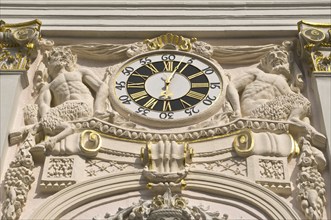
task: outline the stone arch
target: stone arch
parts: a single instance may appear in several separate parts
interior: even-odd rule
[[[106,197],[110,197],[125,193],[138,191],[144,189],[147,182],[141,179],[141,172],[134,172],[125,172],[99,177],[76,184],[57,193],[50,197],[32,213],[29,219],[59,219],[63,216],[81,206]],[[243,202],[248,203],[262,212],[271,219],[301,219],[288,205],[285,201],[274,193],[263,187],[244,179],[215,173],[198,170],[191,170],[186,179],[187,185],[187,190],[195,191],[203,193],[211,193],[216,197],[223,197],[234,198]]]

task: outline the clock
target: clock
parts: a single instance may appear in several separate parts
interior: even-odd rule
[[[180,127],[196,123],[205,119],[211,116],[219,110],[224,99],[224,81],[221,67],[206,59],[195,54],[191,53],[172,50],[160,50],[142,54],[131,59],[119,68],[118,72],[112,76],[110,83],[110,96],[113,108],[123,116],[128,118],[131,121],[151,127],[162,128]]]

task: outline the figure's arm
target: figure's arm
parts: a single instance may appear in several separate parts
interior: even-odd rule
[[[41,117],[44,117],[47,112],[49,112],[52,98],[50,88],[49,90],[49,85],[45,85],[42,89],[40,95],[39,95],[37,103],[39,108],[39,113]]]
[[[226,97],[227,99],[230,103],[233,109],[233,113],[231,117],[233,118],[237,118],[241,117],[241,111],[239,95],[237,90],[232,83],[233,82],[229,82],[228,87],[227,85]]]
[[[98,114],[100,113],[104,113],[106,110],[106,100],[108,96],[108,87],[106,83],[105,83],[96,76],[94,75],[92,71],[86,69],[82,69],[84,70],[81,70],[83,75],[83,82],[87,84],[92,89],[93,89],[96,94],[95,96],[94,105],[94,112]]]

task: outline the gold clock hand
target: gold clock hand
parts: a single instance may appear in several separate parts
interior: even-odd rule
[[[172,79],[174,76],[174,75],[178,69],[180,65],[183,61],[185,58],[185,56],[184,56],[179,63],[174,69],[174,70],[171,74],[166,80],[165,82],[169,84]]]
[[[179,63],[174,69],[174,70],[170,75],[165,81],[165,90],[163,91],[161,91],[161,98],[167,99],[171,98],[173,94],[169,89],[170,83],[174,76],[174,75],[185,58],[185,56],[183,56],[183,57]]]
[[[171,98],[172,94],[173,95],[171,91],[169,89],[169,85],[171,84],[167,83],[166,82],[165,90],[163,91],[161,91],[161,95],[160,98],[167,99]]]

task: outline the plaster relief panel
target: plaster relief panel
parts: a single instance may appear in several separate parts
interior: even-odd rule
[[[326,155],[326,136],[310,123],[312,108],[310,97],[303,95],[306,85],[294,42],[285,40],[280,45],[238,46],[215,46],[197,39],[169,33],[148,39],[126,44],[97,43],[57,46],[34,35],[27,39],[35,44],[36,56],[30,71],[34,73],[27,91],[29,98],[21,101],[18,121],[9,135],[9,143],[17,150],[4,181],[6,196],[3,202],[3,220],[24,218],[39,219],[59,219],[65,216],[79,216],[80,211],[75,207],[85,207],[84,213],[90,209],[96,211],[95,204],[101,205],[105,215],[100,219],[158,219],[162,218],[201,219],[232,219],[242,203],[246,208],[248,199],[253,205],[241,216],[259,219],[326,219],[326,184],[322,176],[327,163]],[[136,199],[136,203],[126,204],[117,211],[113,206],[107,215],[104,200],[115,201],[118,197],[122,205],[131,194]],[[317,66],[328,70],[328,54],[323,52],[324,59],[315,51],[313,57]],[[187,191],[207,195],[206,202],[211,205],[211,209],[200,207],[197,202],[206,200],[195,196],[193,204]],[[226,207],[227,201],[221,201],[224,196],[231,201],[232,212],[223,211],[218,207]],[[299,204],[288,202],[292,199],[297,199]],[[295,169],[287,167],[289,162],[294,165]],[[10,26],[6,26],[6,34],[10,32]],[[42,171],[33,165],[41,165]],[[293,175],[297,175],[297,181],[293,181]],[[27,28],[27,35],[33,34]],[[26,178],[17,177],[23,173]],[[37,197],[28,196],[29,192]],[[37,178],[41,171],[41,180]]]

